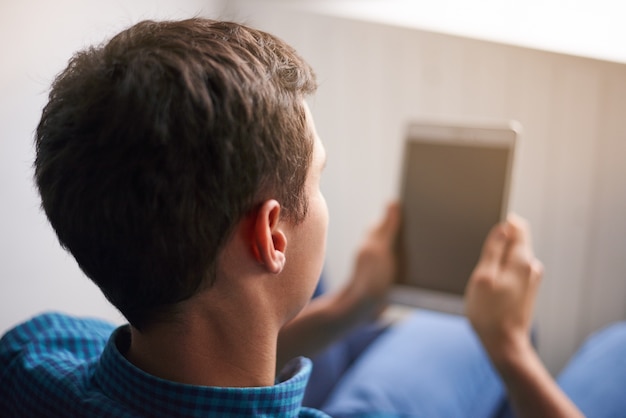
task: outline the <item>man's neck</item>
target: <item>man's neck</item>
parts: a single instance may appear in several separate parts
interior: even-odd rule
[[[126,355],[127,359],[145,372],[164,379],[181,383],[208,386],[231,387],[256,387],[273,385],[275,376],[278,327],[256,318],[242,318],[246,314],[242,314],[232,320],[222,316],[189,316],[180,321],[156,324],[142,333],[131,326],[131,345]]]

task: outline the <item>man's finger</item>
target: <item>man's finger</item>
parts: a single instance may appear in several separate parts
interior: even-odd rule
[[[532,246],[530,234],[530,229],[527,222],[523,219],[511,213],[507,219],[507,223],[510,227],[511,234],[509,250],[505,257],[504,263],[514,265],[524,270],[530,270],[530,267],[535,259]]]
[[[532,246],[530,230],[529,226],[526,220],[520,217],[515,214],[509,214],[507,218],[507,222],[510,226],[512,233],[511,239],[514,241],[514,245],[518,246],[526,251],[529,251],[529,255],[532,256]]]
[[[494,268],[498,268],[501,264],[509,243],[509,237],[510,233],[508,224],[502,224],[502,223],[493,227],[487,237],[483,246],[480,258],[478,262],[477,268],[489,270]]]
[[[376,233],[380,239],[390,244],[394,241],[398,231],[400,223],[400,208],[398,202],[392,202],[387,206],[385,216],[383,220],[376,228]]]

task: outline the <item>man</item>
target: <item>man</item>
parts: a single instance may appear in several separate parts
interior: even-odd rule
[[[365,250],[360,264],[374,264],[383,272],[360,268],[350,285],[336,295],[319,298],[293,321],[310,299],[322,268],[328,214],[318,183],[326,157],[303,98],[317,87],[312,69],[288,46],[271,35],[230,23],[193,19],[181,22],[143,22],[119,34],[105,45],[78,53],[55,82],[37,131],[35,173],[44,209],[63,246],[71,252],[83,270],[132,324],[115,332],[105,349],[101,337],[109,332],[107,325],[77,321],[58,315],[43,316],[7,336],[0,356],[10,389],[2,399],[2,409],[20,415],[88,415],[100,410],[112,415],[184,415],[209,411],[216,415],[249,413],[274,415],[298,413],[310,362],[296,359],[282,385],[274,386],[277,363],[303,353],[314,351],[380,309],[385,283],[392,278],[389,244],[375,242]],[[34,347],[40,344],[75,351],[70,358],[54,358]],[[18,369],[15,358],[25,361],[29,348],[35,350],[33,375]],[[233,388],[220,390],[199,389],[195,395],[180,395],[184,384]],[[383,227],[389,243],[398,221],[393,212]],[[57,374],[83,367],[87,359],[86,374],[67,379]],[[161,385],[171,380],[170,392],[179,399],[173,402]],[[50,329],[52,335],[33,337],[38,328]],[[87,376],[95,385],[73,386]],[[89,356],[104,349],[100,362]],[[152,375],[147,381],[139,369]]]
[[[1,410],[15,416],[325,416],[322,412],[301,406],[311,362],[299,355],[314,354],[355,325],[379,313],[395,269],[391,248],[399,221],[398,209],[392,205],[381,223],[365,238],[348,285],[340,292],[309,301],[322,268],[328,219],[327,206],[318,186],[326,155],[304,98],[316,89],[314,72],[290,47],[271,35],[232,23],[194,19],[178,22],[142,22],[119,34],[105,45],[78,53],[55,81],[36,133],[35,175],[43,207],[63,246],[71,252],[80,266],[130,322],[112,333],[108,324],[53,314],[37,317],[7,334],[0,345]],[[542,269],[532,254],[526,225],[516,219],[494,228],[468,288],[468,314],[521,414],[575,416],[577,410],[550,379],[527,341],[533,302]],[[410,404],[363,410],[337,405],[337,394],[325,410],[345,414],[412,415]],[[401,325],[389,335],[405,335],[411,328]],[[420,373],[409,369],[403,374],[413,376]],[[537,409],[527,410],[529,398]]]

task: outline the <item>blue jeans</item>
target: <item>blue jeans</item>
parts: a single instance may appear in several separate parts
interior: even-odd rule
[[[612,325],[591,336],[580,349],[558,377],[558,382],[564,391],[576,404],[587,417],[626,417],[626,322],[620,322]]]
[[[462,317],[426,311],[417,311],[408,318],[387,330],[371,325],[357,330],[314,359],[314,369],[305,401],[306,405],[318,407],[335,417],[495,417],[513,416],[507,404],[505,391],[499,378],[466,319]],[[591,337],[573,358],[557,379],[561,387],[588,417],[626,417],[626,323],[620,323],[604,330]]]

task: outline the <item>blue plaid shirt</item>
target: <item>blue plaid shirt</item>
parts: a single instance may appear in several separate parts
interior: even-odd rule
[[[115,329],[112,325],[98,320],[74,318],[59,314],[43,314],[13,329],[0,340],[0,414],[4,416],[51,417],[180,417],[328,417],[323,412],[303,407],[301,403],[311,369],[311,361],[304,358],[295,359],[285,367],[274,387],[230,388],[195,386],[171,382],[149,375],[129,363],[121,353],[130,346],[130,334],[127,327]]]

